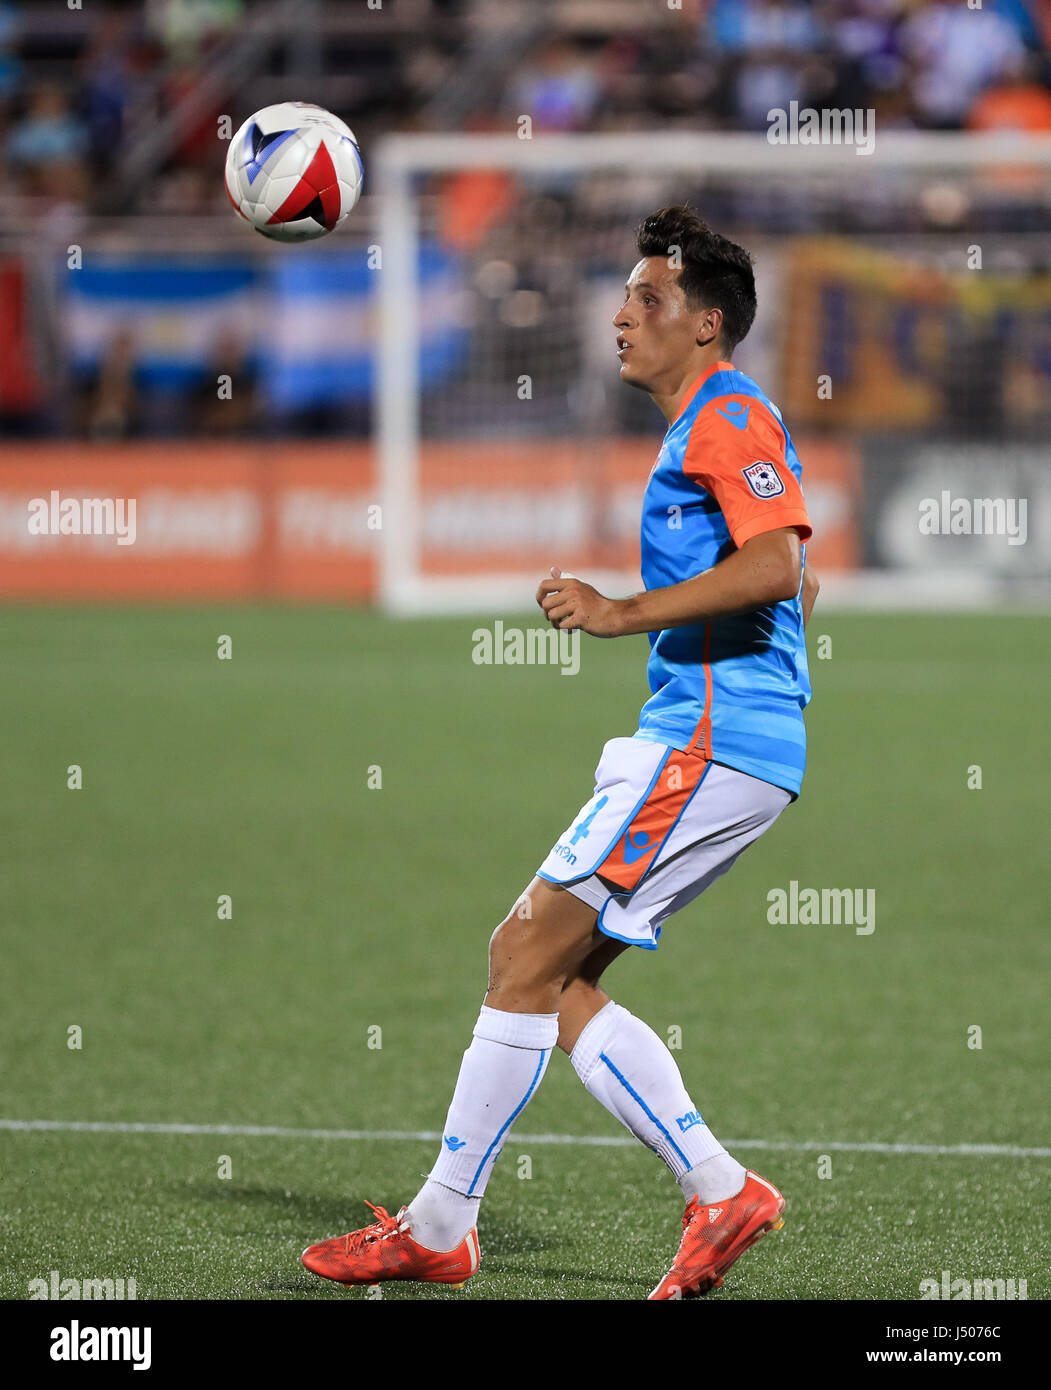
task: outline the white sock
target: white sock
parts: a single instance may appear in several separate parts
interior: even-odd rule
[[[515,1014],[483,1006],[473,1032],[473,1040],[465,1052],[444,1128],[442,1150],[423,1188],[407,1209],[413,1239],[428,1248],[438,1250],[453,1249],[476,1223],[479,1204],[496,1160],[512,1125],[542,1080],[558,1035],[558,1014]]]
[[[450,1251],[456,1248],[476,1224],[481,1201],[480,1196],[468,1197],[439,1183],[429,1177],[406,1211],[412,1238],[432,1251]]]
[[[705,1124],[683,1084],[680,1072],[668,1048],[651,1028],[612,1000],[590,1020],[579,1036],[571,1056],[572,1064],[589,1092],[667,1164],[688,1199],[696,1194],[704,1206],[736,1194],[745,1182],[746,1170],[726,1152]]]
[[[725,1151],[702,1161],[678,1178],[679,1185],[687,1201],[695,1194],[702,1205],[709,1205],[733,1196],[740,1192],[745,1183],[747,1169]]]

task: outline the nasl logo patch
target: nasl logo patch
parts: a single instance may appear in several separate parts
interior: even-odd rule
[[[772,462],[758,461],[742,470],[749,487],[756,496],[763,499],[774,497],[785,493],[785,486]]]

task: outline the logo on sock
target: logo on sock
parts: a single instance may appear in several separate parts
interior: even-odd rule
[[[696,1125],[704,1123],[699,1113],[694,1110],[681,1117],[676,1117],[676,1122],[680,1131],[683,1132]]]
[[[444,1142],[450,1151],[454,1152],[464,1147],[467,1141],[460,1139],[456,1136],[443,1136]]]

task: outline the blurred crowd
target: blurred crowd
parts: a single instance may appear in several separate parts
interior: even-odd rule
[[[976,11],[960,0],[711,0],[685,13],[681,30],[634,30],[610,37],[590,53],[566,38],[546,44],[532,56],[510,87],[503,112],[533,111],[535,123],[546,129],[602,129],[654,118],[695,128],[766,129],[769,111],[799,100],[800,106],[876,109],[880,127],[955,129],[988,123],[1010,92],[1018,123],[1051,129],[1051,73],[1047,61],[1051,8],[1040,0],[988,0]]]
[[[92,4],[74,8],[0,0],[0,143],[5,191],[82,204],[90,209],[132,141],[179,102],[202,60],[228,36],[244,12],[244,0],[143,0],[136,4]],[[139,200],[164,198],[164,177],[214,155],[216,126],[213,119],[180,131],[171,154],[138,191]]]
[[[275,415],[247,329],[200,357],[192,383],[160,391],[146,373],[141,328],[120,319],[91,351],[73,352],[69,303],[46,277],[47,245],[65,249],[80,219],[144,214],[165,231],[173,212],[229,220],[220,174],[226,149],[217,124],[282,98],[313,99],[348,120],[365,148],[388,130],[513,130],[526,114],[537,132],[645,130],[764,130],[771,111],[789,107],[875,109],[878,129],[1051,129],[1051,0],[408,0],[120,0],[0,0],[0,433],[70,433],[102,439],[178,433],[246,435]],[[437,236],[467,260],[487,363],[520,360],[535,337],[538,378],[549,367],[565,396],[582,312],[565,285],[580,280],[579,246],[558,247],[559,196],[517,204],[513,180],[497,169],[436,178]],[[762,190],[708,179],[702,197],[715,225],[776,234],[900,234],[963,225],[989,230],[958,191],[935,180],[916,209],[873,178],[869,189],[829,206],[789,181],[764,180]],[[587,222],[593,259],[601,263],[633,213],[621,182],[609,197],[599,181],[570,190],[583,204],[564,223],[574,229]],[[1000,231],[1046,233],[1050,215],[1044,191],[1009,184],[1005,177],[985,189],[1001,202]],[[513,259],[499,248],[500,226],[511,222],[548,256],[515,260],[508,285],[495,296],[483,288],[488,266]],[[299,432],[368,431],[368,391],[336,411],[289,421]],[[130,263],[155,247],[144,219],[120,249]],[[236,404],[216,405],[215,380],[220,369],[237,376]],[[477,411],[485,362],[474,364],[464,411]],[[445,413],[457,410],[455,386],[442,394]],[[503,379],[491,385],[503,409]]]
[[[798,99],[801,106],[875,108],[880,128],[954,129],[999,126],[1051,129],[1051,4],[1046,0],[984,0],[974,8],[965,0],[681,0],[680,5],[551,3],[538,38],[529,38],[528,18],[541,8],[535,0],[389,0],[397,25],[357,5],[360,28],[347,28],[347,7],[327,0],[302,0],[301,22],[316,26],[317,54],[310,87],[364,137],[377,130],[427,125],[430,111],[439,110],[479,35],[485,34],[497,7],[508,39],[504,69],[496,56],[490,81],[478,81],[471,101],[451,117],[470,129],[513,128],[518,115],[529,114],[538,131],[590,131],[652,126],[742,130],[766,128],[768,111]],[[239,0],[94,0],[76,10],[46,0],[0,0],[0,151],[5,191],[105,208],[109,186],[129,146],[192,95],[200,73],[268,3]],[[215,170],[222,161],[215,120],[252,102],[252,88],[240,80],[236,91],[211,93],[186,115],[157,163],[131,190],[131,206],[201,210],[214,206]],[[296,49],[273,47],[259,83],[295,82]],[[515,35],[516,18],[528,41]]]

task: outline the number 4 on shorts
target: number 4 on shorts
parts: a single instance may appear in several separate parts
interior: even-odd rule
[[[589,833],[590,825],[596,815],[608,801],[608,795],[603,795],[593,808],[589,814],[577,827],[570,841],[570,845],[575,845],[580,839],[586,837]]]

